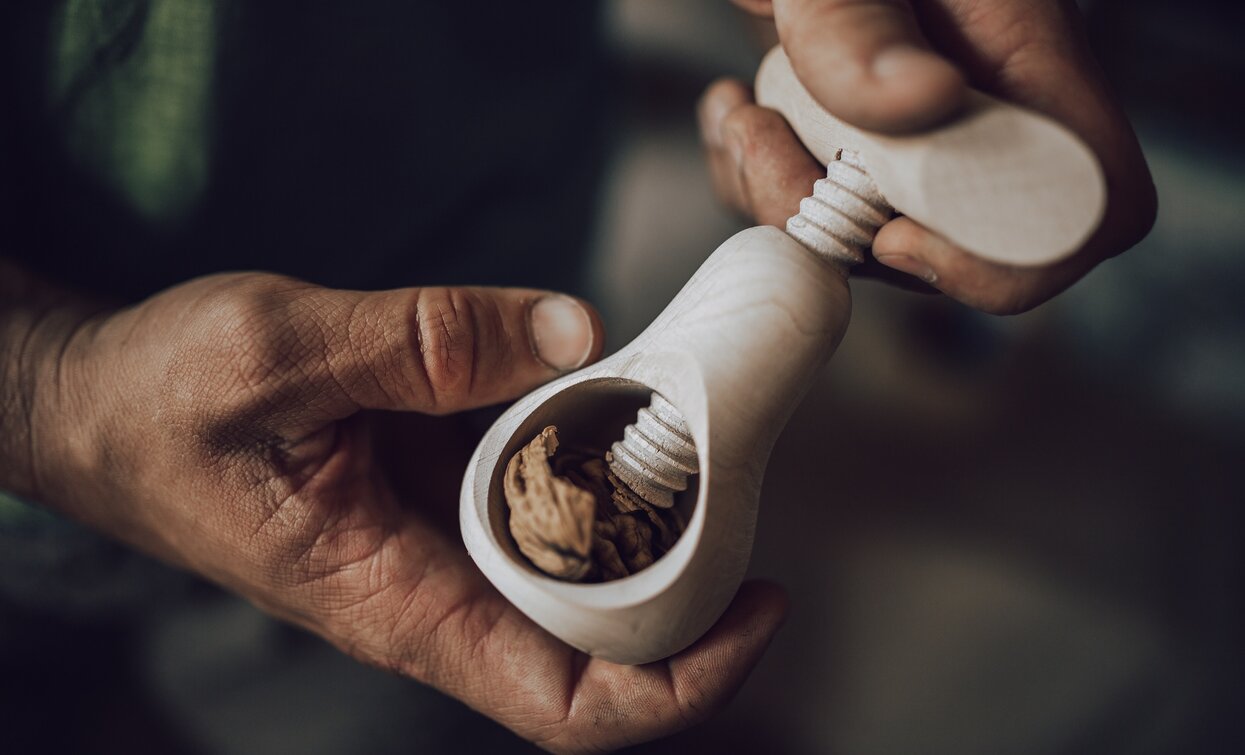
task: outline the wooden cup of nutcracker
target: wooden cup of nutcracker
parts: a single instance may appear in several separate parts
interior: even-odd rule
[[[604,361],[535,390],[502,414],[480,443],[465,474],[459,515],[465,544],[480,569],[511,602],[548,631],[582,651],[617,663],[640,664],[670,656],[696,641],[721,616],[742,581],[750,556],[762,479],[774,441],[846,330],[851,310],[848,274],[893,212],[901,212],[981,258],[1018,266],[1049,264],[1076,251],[1096,228],[1105,206],[1105,186],[1096,158],[1073,134],[1045,117],[977,94],[957,120],[931,132],[899,138],[867,133],[837,120],[818,105],[798,81],[782,49],[769,53],[757,74],[757,102],[780,111],[828,172],[784,229],[757,226],[737,234],[716,250],[656,320],[633,342]],[[516,508],[513,497],[546,493],[560,505],[579,505],[569,479],[549,475],[543,460],[556,446],[552,425],[564,443],[610,450],[605,471],[621,508],[609,516],[647,519],[664,533],[673,522],[683,531],[655,560],[622,577],[587,583],[554,578],[548,572],[575,577],[603,573],[591,563],[599,545],[617,551],[592,525],[558,520],[567,510]]]

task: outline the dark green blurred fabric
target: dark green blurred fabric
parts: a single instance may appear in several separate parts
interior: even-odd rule
[[[574,266],[587,243],[600,150],[604,74],[597,32],[599,4],[582,0],[482,5],[445,0],[368,0],[352,2],[243,2],[239,0],[8,0],[0,11],[2,106],[3,252],[57,279],[130,299],[200,274],[229,269],[272,269],[335,286],[373,288],[428,283],[525,284],[575,288]]]

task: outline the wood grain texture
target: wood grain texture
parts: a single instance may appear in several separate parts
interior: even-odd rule
[[[856,151],[884,197],[894,208],[975,255],[996,262],[1019,266],[1049,265],[1076,252],[1097,228],[1106,206],[1105,182],[1096,157],[1078,137],[1050,118],[974,92],[964,112],[953,121],[933,131],[907,136],[888,136],[859,130],[837,119],[818,104],[798,80],[782,48],[775,48],[765,58],[757,76],[757,102],[780,111],[819,161],[829,163],[840,148]]]

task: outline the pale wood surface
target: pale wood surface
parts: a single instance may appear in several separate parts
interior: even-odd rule
[[[767,54],[757,75],[757,102],[781,112],[810,151],[823,163],[831,162],[840,148],[857,151],[884,197],[894,208],[976,255],[1000,263],[1022,266],[1048,265],[1077,251],[1099,225],[1105,206],[1105,184],[1097,159],[1081,140],[1061,125],[1037,113],[974,92],[964,114],[936,130],[902,138],[855,129],[826,112],[801,85],[781,47]]]

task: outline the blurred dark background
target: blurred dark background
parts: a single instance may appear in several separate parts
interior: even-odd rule
[[[947,301],[857,282],[854,320],[845,343],[777,445],[767,478],[752,572],[789,588],[792,617],[743,691],[723,716],[644,751],[899,753],[1101,753],[1231,752],[1240,748],[1245,650],[1242,454],[1245,449],[1245,251],[1245,12],[1236,4],[1203,0],[1111,0],[1083,3],[1100,57],[1133,118],[1160,190],[1159,224],[1141,246],[1101,267],[1062,297],[1026,315],[999,320]],[[361,666],[221,592],[66,528],[54,545],[30,522],[47,514],[0,506],[7,534],[0,564],[6,603],[26,608],[0,614],[1,716],[46,717],[47,747],[103,751],[363,753],[524,751],[526,746],[497,726],[427,688]],[[721,0],[613,0],[606,13],[615,92],[611,149],[591,258],[591,287],[609,322],[612,346],[619,347],[643,328],[714,248],[742,224],[714,204],[700,156],[692,107],[703,86],[720,74],[750,78],[762,50],[755,26]],[[37,689],[56,707],[24,708],[16,700]]]

